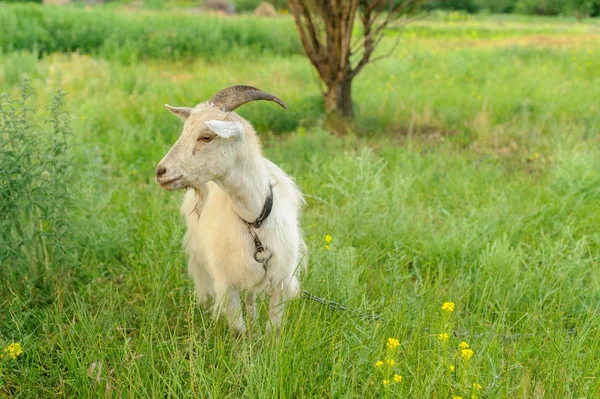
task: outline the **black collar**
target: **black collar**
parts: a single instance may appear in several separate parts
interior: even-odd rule
[[[267,218],[270,214],[272,210],[273,202],[273,193],[272,186],[269,182],[269,193],[267,197],[260,215],[258,217],[254,222],[245,222],[250,226],[256,228],[260,228],[262,224]]]

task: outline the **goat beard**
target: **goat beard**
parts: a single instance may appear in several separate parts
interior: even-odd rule
[[[193,189],[195,193],[196,199],[196,203],[195,201],[194,207],[190,213],[190,214],[195,213],[197,217],[198,221],[200,219],[200,215],[206,199],[206,193],[202,191],[206,191],[206,188],[204,184],[203,186],[205,190],[201,190],[197,188],[186,187],[188,188],[186,189]]]

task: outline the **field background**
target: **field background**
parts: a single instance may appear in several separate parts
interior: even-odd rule
[[[469,398],[591,398],[600,396],[600,23],[592,19],[444,14],[422,18],[402,30],[390,32],[382,50],[402,36],[394,56],[368,66],[355,82],[356,127],[347,137],[335,137],[323,130],[323,105],[314,71],[302,54],[291,18],[219,17],[171,11],[65,8],[0,4],[0,92],[4,92],[0,155],[2,214],[0,289],[0,346],[19,341],[24,353],[16,359],[0,358],[0,397],[87,397],[340,398],[344,397]],[[243,82],[277,94],[290,106],[286,112],[266,103],[249,104],[238,111],[258,129],[267,156],[295,178],[308,199],[302,222],[311,254],[309,271],[302,279],[303,288],[362,312],[377,312],[384,320],[368,321],[300,299],[290,302],[279,344],[264,332],[267,302],[260,302],[260,320],[244,338],[233,338],[224,324],[196,306],[181,244],[184,226],[178,211],[182,193],[165,193],[154,182],[154,168],[178,136],[181,125],[162,104],[193,106],[224,87]],[[32,89],[24,124],[6,124],[21,92],[24,84]],[[65,92],[63,112],[48,110],[58,89]],[[465,340],[474,353],[470,361],[461,358],[458,344]],[[394,358],[395,366],[376,368],[375,361]],[[452,314],[440,310],[446,300],[457,306]],[[391,336],[401,345],[389,352],[385,344]],[[403,376],[401,383],[382,384],[394,374]],[[451,334],[446,343],[439,340],[440,333]],[[327,250],[325,234],[334,238]]]

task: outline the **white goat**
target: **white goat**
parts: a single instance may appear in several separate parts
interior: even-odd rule
[[[166,106],[168,110],[185,121],[181,136],[157,166],[155,181],[167,190],[191,188],[185,195],[181,211],[187,222],[184,244],[189,259],[188,270],[194,280],[197,298],[200,303],[214,302],[214,315],[225,313],[230,327],[239,333],[245,331],[240,293],[247,290],[246,306],[251,319],[256,317],[255,297],[262,292],[270,292],[270,304],[268,328],[274,327],[279,331],[285,302],[299,294],[299,282],[296,275],[306,264],[306,248],[298,220],[303,198],[293,181],[277,166],[262,156],[258,138],[253,127],[232,110],[250,101],[261,100],[273,101],[286,108],[285,104],[277,97],[250,86],[233,86],[220,91],[207,102],[199,104],[194,108]]]

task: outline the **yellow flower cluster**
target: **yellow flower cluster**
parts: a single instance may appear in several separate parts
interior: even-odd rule
[[[387,343],[386,345],[387,349],[394,349],[401,345],[400,344],[398,340],[394,338],[388,338]]]
[[[380,360],[378,360],[375,364],[376,367],[378,368],[382,368],[384,364],[388,367],[392,367],[396,364],[395,360],[390,358],[391,359],[386,359],[385,362]]]
[[[403,378],[401,375],[394,373],[393,368],[397,363],[393,357],[393,351],[400,346],[400,342],[396,339],[390,337],[386,342],[386,359],[382,360],[375,361],[375,367],[381,371],[382,384],[387,387],[391,382],[398,383],[402,382]]]
[[[4,351],[6,353],[7,353],[10,358],[15,359],[23,353],[22,346],[18,343],[10,343]]]
[[[454,311],[455,307],[455,303],[451,302],[444,302],[441,307],[442,311],[447,311],[445,312],[451,313]]]
[[[461,350],[461,357],[462,357],[466,360],[471,360],[469,359],[473,356],[474,352],[472,349],[465,349]]]
[[[324,238],[324,239],[326,243],[325,248],[326,250],[330,250],[331,246],[332,245],[330,245],[333,239],[331,235],[327,234],[326,234]]]
[[[461,341],[458,345],[458,351],[453,354],[449,354],[448,351],[450,348],[446,343],[452,338],[450,333],[444,332],[452,329],[454,324],[452,318],[444,315],[440,319],[443,324],[443,328],[436,338],[443,344],[439,349],[444,351],[442,361],[447,365],[446,378],[450,378],[457,369],[456,367],[463,367],[459,374],[453,377],[460,377],[470,370],[472,365],[468,362],[475,354],[474,350],[470,348],[469,344],[465,341]],[[472,390],[466,397],[473,399],[480,399],[483,388],[478,382],[471,382],[472,386]],[[452,302],[444,302],[441,307],[442,313],[446,312],[448,314],[452,313],[455,309],[455,304]],[[454,392],[455,396],[450,396],[454,399],[463,399],[463,397],[458,395],[464,395],[467,393],[462,390]]]
[[[470,349],[468,344],[464,341],[459,344],[460,352],[461,357],[466,360],[470,360],[473,355],[474,355],[474,350]]]

